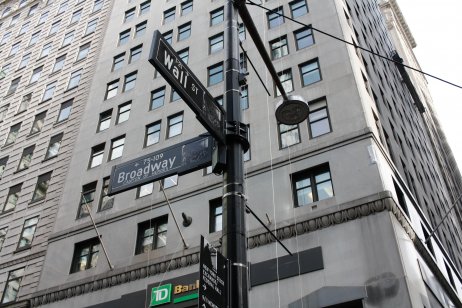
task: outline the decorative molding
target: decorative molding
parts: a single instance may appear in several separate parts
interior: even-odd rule
[[[0,266],[0,270],[5,268],[12,267],[16,265],[21,263],[25,263],[31,260],[36,259],[42,257],[44,257],[46,253],[46,250],[45,250],[35,253],[19,258],[9,261],[1,263]]]

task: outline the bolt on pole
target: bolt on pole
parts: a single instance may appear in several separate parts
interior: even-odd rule
[[[226,111],[226,124],[234,127],[234,134],[227,134],[226,149],[227,164],[223,177],[224,186],[223,191],[223,222],[222,241],[223,255],[230,260],[228,303],[228,308],[248,308],[248,294],[247,279],[248,275],[246,241],[245,218],[244,176],[243,167],[243,147],[242,140],[235,138],[237,133],[242,125],[241,118],[239,76],[239,60],[238,13],[231,0],[226,0],[225,11],[225,83],[224,100]]]

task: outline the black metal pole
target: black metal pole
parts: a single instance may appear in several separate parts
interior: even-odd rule
[[[222,244],[224,256],[230,260],[230,276],[228,294],[228,308],[248,308],[247,263],[245,220],[244,181],[243,164],[243,150],[242,139],[236,138],[241,130],[241,117],[239,79],[239,46],[237,12],[232,0],[226,0],[225,13],[225,85],[224,101],[226,110],[226,125],[228,129],[227,133],[226,150],[227,165],[224,174],[223,205],[223,223]]]

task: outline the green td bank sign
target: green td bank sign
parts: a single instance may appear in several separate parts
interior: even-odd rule
[[[176,284],[174,285],[170,283],[158,286],[152,286],[151,291],[150,307],[154,307],[165,304],[171,303],[175,304],[191,300],[197,299],[198,297],[199,280],[196,280],[195,283],[189,284]]]
[[[161,286],[152,288],[151,299],[150,307],[152,307],[168,303],[171,301],[171,296],[172,284],[167,284]]]

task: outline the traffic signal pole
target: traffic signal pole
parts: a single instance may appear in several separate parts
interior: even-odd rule
[[[239,64],[238,13],[231,0],[226,0],[225,11],[225,85],[224,102],[226,111],[225,120],[226,142],[226,166],[223,177],[223,215],[222,248],[223,255],[229,259],[230,265],[229,275],[228,308],[248,308],[248,285],[247,280],[248,274],[246,233],[245,222],[245,211],[246,203],[244,191],[243,152],[248,147],[247,126],[240,122],[242,118],[240,105]]]

